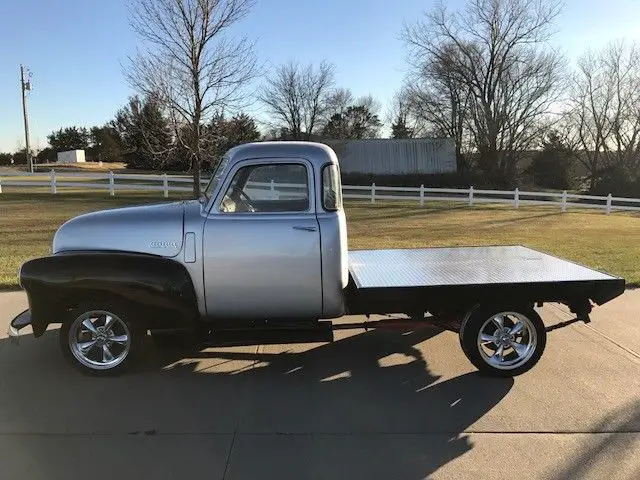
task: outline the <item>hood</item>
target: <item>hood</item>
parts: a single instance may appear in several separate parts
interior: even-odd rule
[[[92,250],[121,251],[151,254],[174,258],[181,251],[183,235],[183,220],[185,204],[190,202],[173,202],[160,204],[120,208],[99,211],[78,216],[68,221],[59,228],[54,237],[52,250],[54,254],[67,251]]]

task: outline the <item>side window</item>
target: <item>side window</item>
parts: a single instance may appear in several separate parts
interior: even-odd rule
[[[328,211],[336,211],[342,209],[342,204],[341,185],[339,172],[337,165],[326,165],[323,169],[322,174],[323,208]]]
[[[222,201],[220,211],[226,213],[249,212],[253,213],[268,212],[300,212],[309,210],[309,190],[307,169],[304,165],[296,164],[263,164],[244,167],[237,171]]]

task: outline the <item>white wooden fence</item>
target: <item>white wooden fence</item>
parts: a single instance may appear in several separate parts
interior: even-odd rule
[[[566,192],[538,192],[514,190],[486,190],[470,188],[464,189],[413,187],[379,186],[375,184],[364,186],[343,185],[343,196],[347,199],[359,199],[375,203],[381,200],[417,202],[421,206],[430,201],[462,202],[471,206],[482,203],[495,203],[510,204],[516,209],[523,205],[537,205],[556,206],[563,212],[572,207],[599,209],[608,214],[615,210],[640,210],[640,199],[611,196],[597,196],[574,194]],[[47,188],[51,194],[57,194],[59,188],[87,189],[103,190],[113,196],[119,191],[159,191],[167,199],[172,192],[192,192],[192,179],[187,176],[160,174],[131,174],[64,172],[56,172],[52,170],[48,173],[26,173],[18,172],[0,173],[0,195],[3,186],[32,187]],[[272,183],[254,183],[253,188],[268,189],[277,194],[276,184]],[[278,189],[283,188],[288,189],[302,186],[290,184],[277,184]],[[209,179],[202,179],[202,185],[206,184]]]
[[[367,186],[343,186],[344,198],[366,199],[373,203],[379,200],[409,200],[418,201],[421,207],[428,201],[464,202],[471,206],[482,203],[494,203],[511,204],[516,210],[522,205],[557,205],[562,212],[566,212],[568,207],[592,208],[604,210],[606,214],[610,214],[613,210],[640,210],[640,199],[611,196],[598,196],[575,194],[565,192],[539,192],[515,190],[487,190],[470,188],[466,189],[437,188],[415,187],[398,187],[378,186],[374,184]]]

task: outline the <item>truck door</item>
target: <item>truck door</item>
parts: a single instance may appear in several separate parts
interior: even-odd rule
[[[320,236],[315,210],[313,173],[311,164],[304,160],[260,159],[241,162],[231,171],[207,216],[204,226],[203,239],[205,299],[208,316],[223,319],[282,319],[293,318],[316,319],[322,315],[322,290]]]

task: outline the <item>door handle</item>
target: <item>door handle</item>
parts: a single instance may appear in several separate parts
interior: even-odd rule
[[[292,228],[295,230],[306,231],[310,232],[314,232],[317,230],[316,227],[308,226],[293,226]]]

